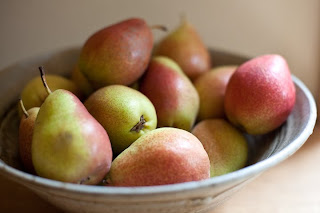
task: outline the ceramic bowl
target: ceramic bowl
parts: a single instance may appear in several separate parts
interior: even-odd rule
[[[296,104],[287,121],[281,127],[269,134],[261,136],[247,136],[250,148],[250,158],[246,167],[237,171],[224,175],[201,181],[169,185],[148,187],[110,187],[78,185],[51,180],[35,176],[24,172],[19,159],[17,134],[19,121],[17,111],[17,102],[20,93],[25,84],[32,78],[38,75],[38,66],[43,65],[48,73],[60,74],[65,76],[69,75],[79,55],[79,47],[51,53],[44,56],[30,58],[0,71],[1,82],[0,87],[0,116],[1,120],[0,139],[0,173],[12,180],[29,188],[45,200],[67,212],[83,212],[128,213],[132,212],[141,213],[154,212],[158,213],[183,212],[204,212],[209,211],[219,204],[226,200],[250,181],[263,172],[278,164],[296,152],[306,141],[313,131],[316,119],[316,107],[313,97],[306,86],[296,77],[292,76],[296,89]],[[214,65],[235,64],[240,64],[248,58],[222,51],[211,51]]]

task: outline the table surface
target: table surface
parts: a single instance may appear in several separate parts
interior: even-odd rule
[[[287,160],[265,172],[247,185],[233,196],[233,197],[209,213],[225,213],[229,212],[244,213],[267,213],[271,212],[276,213],[299,213],[301,212],[316,213],[320,212],[320,198],[319,194],[320,188],[320,170],[319,166],[320,158],[320,127],[317,125],[314,132],[302,148]],[[0,212],[9,213],[22,212],[45,213],[61,213],[63,212],[44,201],[28,189],[5,178],[0,176]]]

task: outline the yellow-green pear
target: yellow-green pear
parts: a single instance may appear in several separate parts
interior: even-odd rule
[[[210,173],[211,177],[222,175],[240,169],[245,166],[248,158],[248,145],[246,139],[242,133],[224,119],[207,119],[200,122],[196,125],[192,131],[193,134],[200,140],[208,154],[210,161]]]
[[[32,142],[32,160],[36,172],[39,176],[60,181],[73,183],[94,185],[100,183],[111,167],[112,155],[112,150],[108,135],[104,128],[93,118],[79,99],[69,91],[63,89],[59,89],[52,92],[47,85],[44,77],[42,67],[41,69],[43,82],[48,93],[47,97],[41,106],[35,124]]]
[[[40,76],[37,76],[32,79],[26,84],[21,93],[21,99],[23,100],[25,108],[27,110],[33,107],[40,107],[48,95],[44,87]],[[52,74],[48,74],[47,76],[46,74],[46,79],[49,85],[51,90],[54,91],[58,89],[63,89],[67,90],[71,92],[81,99],[83,97],[82,94],[81,90],[77,87],[75,83],[68,79],[62,76]],[[19,106],[20,115],[22,115],[22,112]]]
[[[142,135],[156,128],[157,124],[157,117],[155,109],[151,101],[144,95],[140,92],[127,86],[119,85],[110,85],[102,88],[94,92],[84,103],[88,110],[102,125],[108,133],[111,141],[113,150],[115,154],[119,154]]]

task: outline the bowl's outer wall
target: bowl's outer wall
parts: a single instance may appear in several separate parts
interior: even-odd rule
[[[46,72],[69,76],[79,56],[79,48],[74,48],[40,57],[32,58],[7,68],[0,72],[0,78],[2,82],[0,86],[0,94],[2,98],[0,105],[0,116],[2,120],[1,126],[0,157],[5,163],[0,162],[0,172],[9,178],[29,188],[51,203],[67,211],[74,212],[189,212],[205,212],[224,201],[248,182],[264,171],[290,156],[302,145],[312,132],[315,123],[316,111],[313,98],[308,90],[299,80],[294,78],[297,90],[297,103],[294,110],[283,127],[265,137],[254,137],[248,136],[249,143],[254,153],[251,163],[258,162],[243,169],[218,177],[203,181],[186,183],[169,186],[133,188],[126,187],[122,188],[108,188],[97,186],[81,186],[49,180],[31,175],[11,167],[19,168],[19,162],[12,162],[17,160],[9,154],[18,155],[7,148],[9,142],[16,139],[16,132],[8,138],[7,129],[12,129],[12,125],[17,125],[17,121],[12,123],[12,117],[16,117],[15,110],[20,91],[29,80],[38,74],[39,65],[45,66]],[[233,64],[240,64],[249,58],[220,51],[211,51],[213,66]],[[10,114],[4,114],[9,110]]]

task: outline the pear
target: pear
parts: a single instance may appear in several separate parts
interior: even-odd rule
[[[40,108],[35,124],[32,142],[32,160],[35,170],[39,176],[60,181],[81,184],[96,184],[101,182],[110,168],[112,159],[112,150],[108,135],[104,129],[90,114],[81,102],[75,95],[68,91],[60,88],[52,93],[46,82],[42,72],[43,82],[48,93],[49,94]]]
[[[294,84],[292,80],[290,70],[286,61],[282,56],[275,54],[269,54],[267,55],[258,56],[246,62],[239,66],[230,79],[225,94],[225,99],[224,103],[226,116],[234,125],[250,134],[259,135],[269,133],[282,125],[286,121],[294,106],[296,94]]]
[[[91,93],[92,94],[94,90],[86,78],[80,71],[78,65],[76,65],[72,71],[71,78],[72,81],[74,82],[84,95],[84,97],[89,97]]]
[[[35,174],[34,166],[33,166],[31,154],[31,149],[33,133],[36,118],[38,114],[40,108],[38,107],[34,107],[28,110],[26,110],[23,103],[21,99],[20,99],[19,103],[20,103],[21,110],[23,111],[23,115],[21,118],[19,128],[19,152],[21,159],[22,162],[26,171],[30,173]]]
[[[208,71],[211,67],[211,63],[210,54],[196,30],[191,23],[189,23],[183,16],[180,26],[173,31],[161,40],[155,49],[155,56],[166,56],[172,59],[178,63],[178,64],[190,79],[194,79],[201,74]]]
[[[200,140],[208,154],[210,161],[210,176],[212,177],[221,175],[229,173],[237,170],[243,168],[246,164],[248,157],[248,145],[246,139],[242,133],[228,122],[223,119],[207,119],[200,122],[193,128],[192,133]]]
[[[40,76],[37,76],[32,79],[26,84],[21,93],[21,99],[23,100],[24,104],[24,105],[27,110],[34,107],[40,107],[46,98],[48,94],[43,86],[42,81]],[[68,79],[62,76],[50,74],[49,74],[45,76],[48,83],[49,85],[50,83],[50,88],[53,92],[54,91],[58,89],[64,89],[69,91],[73,93],[80,98],[83,98],[81,90],[77,87],[75,83]],[[20,115],[22,115],[22,112],[20,106],[19,109]]]
[[[224,97],[226,89],[228,83],[230,78],[238,66],[234,65],[223,65],[225,66],[220,66],[213,68],[208,72],[201,74],[193,83],[198,92],[200,99],[200,107],[198,116],[197,120],[200,121],[205,119],[214,118],[225,118],[224,105]]]
[[[210,164],[208,156],[201,143],[197,138],[187,131],[175,128],[165,127],[148,132],[142,136],[130,146],[114,159],[109,173],[107,177],[107,183],[112,186],[146,186],[170,184],[201,180],[209,178],[210,174]]]
[[[153,36],[150,28],[143,19],[137,18],[131,18],[106,27],[96,32],[87,39],[81,50],[79,61],[79,68],[80,70],[94,89],[98,89],[105,86],[114,84],[129,85],[139,79],[146,69],[150,59],[153,47]]]
[[[158,127],[175,127],[190,131],[196,119],[199,108],[199,96],[195,88],[190,80],[183,72],[176,62],[167,57],[158,56],[153,58],[147,70],[140,83],[140,91],[148,97],[155,106],[158,120]]]
[[[110,85],[102,88],[93,93],[85,102],[84,104],[88,110],[102,125],[108,133],[111,141],[114,154],[118,154],[128,147],[132,143],[144,134],[156,128],[157,124],[157,115],[154,106],[148,98],[140,92],[127,86],[119,85]]]

